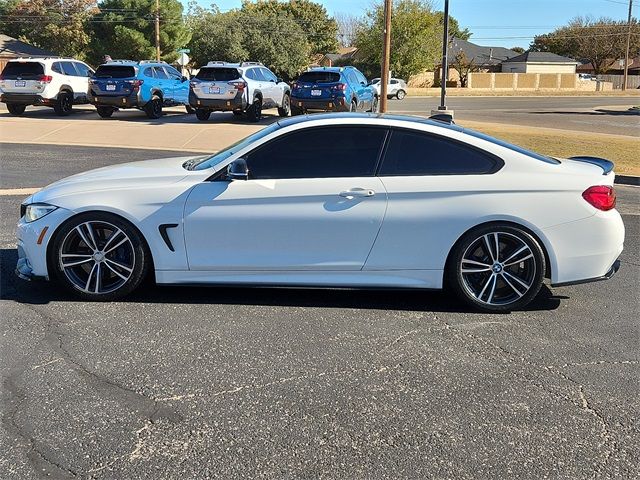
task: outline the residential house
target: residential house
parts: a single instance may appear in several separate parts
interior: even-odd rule
[[[549,52],[525,52],[525,53],[506,59],[501,64],[501,71],[504,73],[562,73],[575,74],[578,62],[570,58],[562,56]]]
[[[37,57],[56,56],[56,54],[33,46],[29,44],[0,33],[0,71],[4,68],[5,64],[10,60],[21,57]]]

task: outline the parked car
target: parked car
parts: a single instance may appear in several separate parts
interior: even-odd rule
[[[537,294],[547,274],[553,287],[608,278],[617,271],[624,240],[624,226],[615,206],[613,163],[588,156],[557,160],[445,122],[414,117],[334,113],[284,119],[211,156],[183,157],[115,165],[76,175],[50,185],[23,201],[17,230],[18,274],[25,278],[44,277],[55,281],[86,300],[110,301],[132,292],[150,272],[158,284],[223,284],[440,289],[449,285],[463,301],[484,311],[505,311],[525,307]]]
[[[88,81],[93,71],[87,64],[73,58],[51,57],[36,58],[28,57],[9,61],[5,66],[0,77],[0,101],[6,103],[8,111],[13,115],[21,115],[25,110],[27,106],[45,106],[52,107],[57,114],[62,116],[69,115],[72,111],[73,105],[87,103]]]
[[[91,104],[95,105],[99,115],[104,118],[110,117],[119,109],[135,108],[144,111],[150,119],[159,119],[163,113],[163,106],[184,105],[189,113],[188,100],[189,87],[188,78],[182,75],[178,70],[164,62],[146,61],[115,60],[100,65],[90,80],[88,97]]]
[[[285,117],[290,114],[290,87],[262,64],[258,62],[229,63],[213,61],[201,68],[190,84],[189,103],[195,110],[197,118],[202,121],[207,121],[213,111],[230,111],[239,116],[244,114],[250,121],[256,122],[260,120],[263,109],[277,108],[280,116]]]
[[[404,80],[395,78],[390,78],[387,88],[387,98],[398,98],[396,99],[401,100],[406,96],[407,88],[406,82]],[[376,90],[379,96],[381,93],[381,78],[374,78],[371,82],[371,84]]]
[[[375,88],[369,85],[365,77],[357,68],[350,66],[343,67],[315,67],[303,73],[293,85],[291,110],[293,115],[299,115],[305,112],[324,111],[352,112],[359,111],[375,112],[378,108],[378,94]]]

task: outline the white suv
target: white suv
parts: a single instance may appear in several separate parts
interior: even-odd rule
[[[29,105],[53,107],[58,115],[67,115],[71,113],[73,104],[87,103],[88,81],[94,72],[87,64],[75,59],[55,57],[31,57],[12,60],[7,63],[0,76],[0,101],[6,103],[9,112],[14,115],[21,115]]]
[[[396,97],[399,101],[406,97],[407,86],[405,81],[401,79],[394,78],[390,78],[389,83],[387,87],[387,97],[390,98]],[[381,92],[381,78],[375,78],[371,81],[371,85],[375,88],[379,96]]]
[[[208,120],[212,111],[231,111],[236,115],[245,114],[248,119],[255,122],[260,120],[263,109],[278,108],[279,116],[286,117],[290,112],[290,87],[261,63],[253,62],[231,63],[215,61],[203,66],[190,82],[189,103],[191,107],[195,109],[197,118],[202,121]]]

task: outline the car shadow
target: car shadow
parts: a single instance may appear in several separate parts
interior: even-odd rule
[[[237,305],[332,308],[342,308],[374,310],[421,311],[461,313],[475,313],[473,309],[468,307],[447,292],[423,290],[383,289],[349,289],[297,288],[206,286],[158,286],[149,280],[136,291],[118,303],[130,304],[141,303],[168,304]],[[0,299],[13,301],[24,304],[45,305],[51,302],[78,302],[77,298],[65,290],[49,282],[43,281],[28,282],[20,279],[13,273],[17,258],[17,249],[0,249]],[[563,297],[556,296],[545,284],[536,298],[524,310],[529,311],[550,311],[558,308]]]

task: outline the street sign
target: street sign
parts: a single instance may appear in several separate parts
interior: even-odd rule
[[[188,64],[190,60],[189,56],[185,53],[180,53],[180,55],[177,61],[178,65],[183,66],[187,65]]]
[[[190,53],[190,49],[182,48],[184,49],[179,49],[178,48],[177,53]]]

